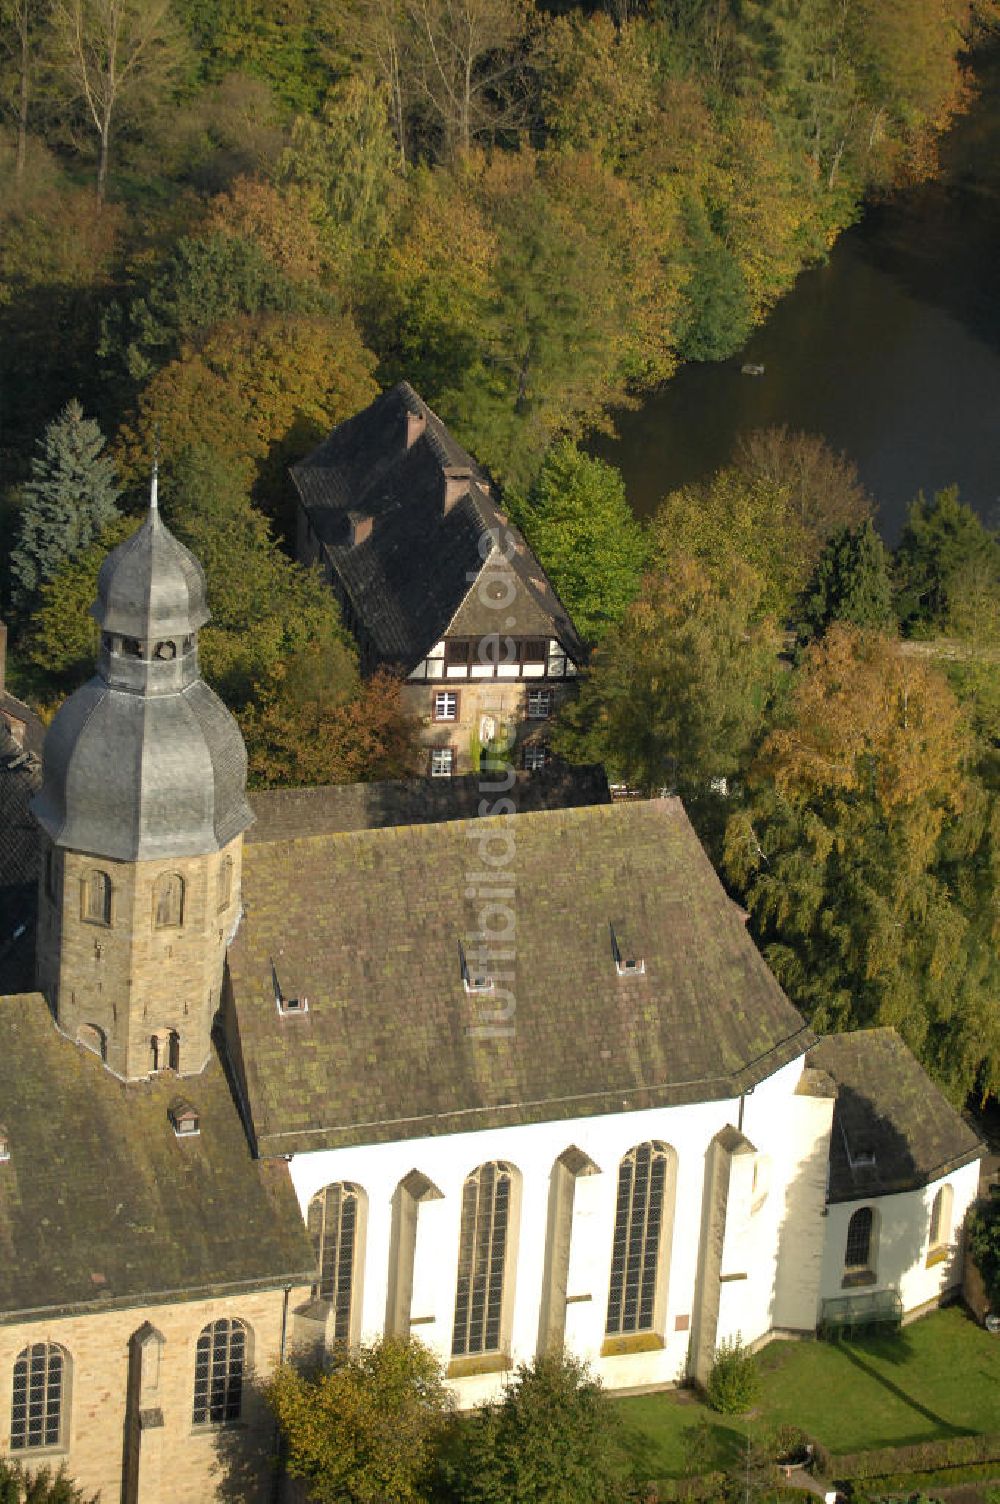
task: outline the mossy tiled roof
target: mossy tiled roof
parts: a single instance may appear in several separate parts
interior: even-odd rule
[[[496,818],[321,835],[247,846],[244,870],[245,918],[229,953],[231,989],[227,1027],[261,1152],[267,1154],[732,1097],[803,1052],[814,1040],[764,964],[707,859],[677,799],[526,813],[509,822]],[[473,956],[486,898],[483,874],[513,913],[512,957],[484,966]],[[623,947],[645,964],[642,972],[620,977],[612,955],[611,922]],[[494,993],[465,990],[459,946],[465,945],[471,972],[491,971]],[[279,1017],[272,980],[272,960],[283,997],[308,998],[308,1013]],[[508,922],[498,910],[484,920],[494,930]]]
[[[831,1140],[828,1200],[832,1202],[859,1200],[919,1188],[978,1158],[984,1147],[976,1134],[940,1092],[896,1032],[890,1027],[826,1036],[809,1052],[808,1064],[829,1074],[838,1086]]]
[[[0,997],[0,1120],[10,1140],[10,1160],[0,1163],[0,1322],[34,1311],[135,1303],[244,1288],[265,1288],[309,1278],[314,1259],[284,1163],[255,1163],[221,1066],[215,1058],[200,1076],[179,1078],[172,1073],[126,1086],[113,1077],[93,1054],[60,1035],[40,994]],[[180,1095],[199,1113],[200,1134],[178,1139],[168,1118],[168,1107]]]

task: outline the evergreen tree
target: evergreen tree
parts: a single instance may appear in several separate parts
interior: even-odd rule
[[[112,458],[103,452],[106,442],[96,421],[85,418],[81,404],[74,398],[48,426],[38,445],[39,452],[32,461],[30,479],[22,486],[19,535],[10,560],[17,604],[25,607],[36,597],[41,586],[88,548],[97,535],[120,515],[115,504],[121,494]]]
[[[806,643],[823,635],[833,621],[844,621],[860,628],[887,629],[894,624],[893,597],[887,551],[869,519],[859,527],[839,529],[826,543],[803,597],[799,629],[799,642]]]
[[[614,467],[582,453],[571,441],[563,440],[550,449],[526,504],[515,507],[516,516],[583,638],[596,639],[621,620],[629,603],[637,594],[646,557],[646,541],[643,529],[630,512],[621,475]]]
[[[907,635],[926,636],[938,632],[965,634],[964,628],[970,590],[978,600],[984,592],[995,600],[1000,593],[1000,539],[983,524],[970,507],[960,502],[957,487],[953,486],[935,493],[929,502],[921,493],[912,504],[896,555],[899,619]],[[979,617],[978,607],[970,614]]]

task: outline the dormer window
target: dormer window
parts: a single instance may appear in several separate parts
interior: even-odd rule
[[[305,995],[286,996],[282,991],[273,961],[272,962],[272,981],[276,1007],[280,1016],[293,1016],[307,1013],[309,1008],[308,999]]]
[[[10,1142],[7,1131],[4,1127],[0,1126],[0,1163],[9,1161],[11,1157]]]
[[[612,954],[618,975],[623,976],[645,974],[645,962],[635,945],[629,943],[628,928],[624,920],[611,921],[610,928]]]
[[[198,1113],[192,1105],[183,1099],[179,1098],[173,1101],[168,1109],[168,1117],[175,1134],[179,1138],[185,1138],[200,1135],[200,1118]]]
[[[494,991],[494,981],[487,968],[481,955],[473,959],[481,963],[470,967],[464,946],[459,944],[461,971],[464,986],[467,993],[490,993]]]

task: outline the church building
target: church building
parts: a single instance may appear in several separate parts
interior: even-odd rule
[[[706,1378],[720,1340],[808,1336],[846,1311],[915,1314],[959,1285],[962,1221],[976,1190],[982,1145],[891,1030],[817,1039],[769,973],[675,798],[612,804],[600,773],[487,774],[448,781],[246,794],[246,755],[237,725],[198,672],[198,632],[209,617],[202,568],[162,522],[154,486],[148,518],[103,564],[94,611],[100,634],[96,674],[61,707],[47,734],[41,771],[10,741],[0,751],[0,1451],[31,1463],[58,1462],[106,1504],[203,1504],[212,1497],[271,1498],[275,1435],[259,1387],[280,1361],[303,1361],[384,1332],[420,1338],[438,1354],[462,1406],[495,1395],[515,1364],[563,1347],[586,1359],[612,1391]],[[24,900],[30,872],[38,872],[31,923]]]

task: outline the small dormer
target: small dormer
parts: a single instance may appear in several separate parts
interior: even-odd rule
[[[350,548],[356,547],[365,542],[371,537],[373,526],[373,517],[369,514],[351,510],[347,513],[348,525],[348,539]]]
[[[303,995],[288,996],[283,993],[277,974],[275,965],[272,960],[272,981],[276,1008],[280,1016],[296,1016],[307,1013],[309,1007],[308,998]]]
[[[490,993],[494,991],[494,982],[485,963],[485,957],[481,955],[473,958],[475,964],[470,967],[468,958],[464,947],[460,942],[459,949],[461,972],[464,987],[467,993]]]
[[[9,1136],[6,1128],[0,1124],[0,1164],[9,1161],[11,1157],[10,1142]]]
[[[189,1102],[182,1098],[175,1098],[168,1108],[168,1117],[174,1132],[178,1138],[186,1138],[200,1135],[200,1118],[198,1112]]]
[[[625,918],[610,921],[610,931],[612,955],[619,976],[628,976],[645,974],[645,961]]]

